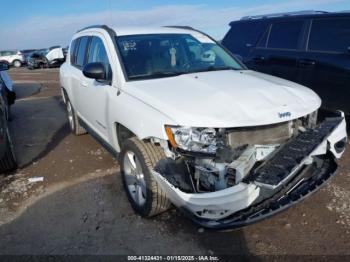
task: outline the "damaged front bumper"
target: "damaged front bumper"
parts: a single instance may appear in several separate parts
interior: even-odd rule
[[[335,159],[339,158],[344,151],[347,139],[345,118],[343,114],[327,119],[315,128],[306,131],[291,139],[274,152],[272,156],[249,174],[243,181],[231,187],[214,192],[204,193],[186,193],[172,184],[160,173],[152,171],[153,175],[172,203],[180,209],[194,221],[204,227],[220,229],[229,229],[244,226],[267,218],[292,206],[318,190],[327,181],[335,174],[337,167]]]

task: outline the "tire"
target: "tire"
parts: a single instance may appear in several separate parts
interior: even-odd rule
[[[134,211],[143,217],[151,217],[159,214],[167,210],[171,205],[171,203],[156,181],[151,173],[151,171],[157,163],[160,160],[166,157],[162,149],[162,148],[152,145],[154,144],[144,142],[139,140],[135,137],[125,140],[120,156],[120,162],[123,184],[129,200]],[[130,169],[130,163],[134,167]]]
[[[16,98],[16,93],[11,91],[10,90],[6,88],[5,96],[4,100],[5,104],[5,117],[7,121],[12,121],[11,112],[11,104],[12,106],[15,102]]]
[[[66,105],[67,101],[67,98],[66,93],[64,89],[65,88],[61,88],[61,94],[63,103]]]
[[[72,133],[78,136],[78,135],[82,135],[87,133],[85,129],[80,125],[78,117],[73,108],[69,99],[67,99],[66,107],[67,111],[68,120],[70,128]]]
[[[13,144],[9,133],[8,127],[6,127],[6,144],[7,146],[5,154],[1,160],[0,161],[0,172],[8,172],[16,170],[17,166],[17,164],[16,157],[15,157]]]
[[[22,62],[19,60],[14,60],[13,62],[13,66],[17,68],[20,68],[22,66]]]

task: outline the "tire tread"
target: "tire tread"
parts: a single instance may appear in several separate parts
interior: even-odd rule
[[[8,135],[6,136],[7,142],[6,140],[7,146],[7,148],[5,153],[3,157],[0,161],[0,171],[3,172],[7,172],[15,170],[17,167],[17,163],[13,153],[12,150],[10,143],[11,143],[10,139],[7,137]]]
[[[140,151],[145,161],[145,163],[148,169],[152,170],[155,166],[159,160],[166,157],[164,151],[158,146],[153,145],[149,142],[145,142],[141,141],[135,137],[128,139],[135,144]],[[151,174],[150,178],[151,184],[149,189],[151,190],[153,199],[151,208],[146,217],[151,217],[161,213],[167,210],[171,205],[171,203],[167,197],[165,193],[160,187],[156,181]]]
[[[64,96],[65,94],[66,104],[70,103],[72,109],[74,125],[74,130],[71,130],[73,134],[77,135],[78,136],[83,135],[87,133],[86,129],[80,124],[79,119],[71,102],[65,90],[63,88]]]

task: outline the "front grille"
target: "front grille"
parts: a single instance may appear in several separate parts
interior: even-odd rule
[[[293,134],[293,128],[292,122],[286,122],[270,125],[263,126],[244,128],[239,128],[231,130],[228,130],[227,138],[228,140],[228,144],[233,148],[248,144],[253,145],[279,144],[280,144],[291,138]]]

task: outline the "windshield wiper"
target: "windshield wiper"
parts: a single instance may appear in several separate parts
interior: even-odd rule
[[[230,70],[239,70],[233,67],[227,66],[220,67],[210,66],[205,68],[203,68],[195,71],[189,72],[191,73],[200,72],[215,71]]]
[[[157,71],[150,74],[138,75],[137,75],[129,77],[131,79],[143,79],[156,78],[167,77],[178,76],[186,73],[187,72],[177,71]]]

